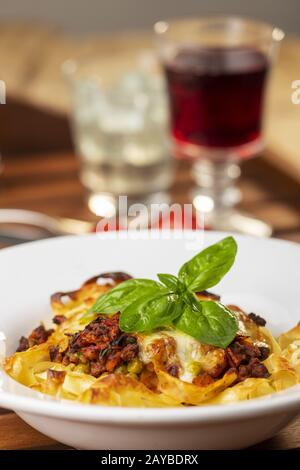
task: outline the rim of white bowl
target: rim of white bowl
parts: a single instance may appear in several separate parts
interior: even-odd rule
[[[204,230],[198,230],[186,229],[182,230],[178,229],[142,229],[135,232],[141,234],[141,240],[147,241],[144,237],[146,233],[160,234],[159,233],[169,234],[172,239],[172,234],[176,240],[183,240],[181,237],[183,233],[194,235],[197,233],[215,237],[223,237],[231,236],[235,238],[260,243],[268,243],[268,244],[292,246],[297,249],[300,249],[300,243],[286,239],[274,238],[256,237],[252,235],[241,234],[227,231]],[[6,253],[12,251],[24,250],[35,245],[50,244],[60,243],[61,242],[71,240],[82,240],[91,238],[100,239],[117,240],[116,233],[122,232],[121,230],[117,231],[91,233],[87,233],[80,235],[65,235],[25,242],[17,245],[10,246],[0,249],[0,258],[2,253]],[[160,239],[156,237],[152,237],[156,242]],[[185,238],[188,243],[192,238]],[[121,237],[120,241],[126,240],[126,238]],[[163,241],[167,241],[169,239],[164,237]],[[138,240],[138,238],[134,238],[134,240]]]
[[[103,406],[52,400],[46,397],[45,401],[38,398],[22,396],[10,392],[0,391],[0,406],[20,412],[73,421],[95,422],[114,425],[137,425],[141,427],[147,425],[190,424],[238,420],[244,418],[248,418],[285,412],[300,412],[300,384],[297,384],[289,389],[248,401],[231,404],[195,406],[189,407],[155,408],[138,408]],[[65,239],[76,238],[80,239],[95,237],[111,239],[114,235],[108,232],[98,234],[72,235],[31,242],[25,244],[2,249],[0,253],[15,250],[23,249],[34,244],[54,243]],[[252,236],[242,235],[226,232],[210,231],[209,234],[222,236],[227,235],[232,235],[238,238],[266,242],[274,244],[280,244],[291,245],[299,248],[298,243],[277,239],[259,239]],[[179,230],[162,230],[166,232],[182,232]],[[299,394],[295,394],[297,388],[299,390]],[[185,232],[192,232],[190,229]]]
[[[283,412],[300,412],[300,386],[299,384],[289,389],[298,388],[299,394],[294,396],[288,396],[286,391],[279,392],[260,398],[234,404],[208,405],[188,407],[156,408],[138,408],[103,406],[68,402],[42,401],[33,397],[19,396],[15,394],[4,392],[0,392],[0,405],[15,411],[74,421],[95,422],[116,425],[151,425],[184,424],[233,421],[241,419],[273,414],[279,414]]]

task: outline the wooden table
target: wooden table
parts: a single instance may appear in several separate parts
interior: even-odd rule
[[[67,216],[85,220],[96,221],[97,219],[87,208],[84,189],[79,180],[78,175],[79,168],[78,161],[70,148],[70,151],[51,153],[33,153],[25,155],[4,155],[4,169],[0,181],[0,207],[30,209],[40,211],[52,215]],[[244,163],[240,187],[242,195],[241,209],[272,224],[275,236],[295,241],[300,241],[300,187],[299,183],[272,166],[269,154],[268,159],[258,158]],[[188,193],[191,186],[190,167],[184,163],[178,163],[175,181],[171,191],[172,202],[189,203]]]

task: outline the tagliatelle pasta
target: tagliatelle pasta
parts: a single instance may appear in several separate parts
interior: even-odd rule
[[[298,383],[300,378],[300,325],[296,326],[276,339],[264,325],[263,319],[253,314],[248,315],[236,306],[227,306],[238,320],[238,330],[235,339],[224,349],[199,342],[194,338],[178,330],[172,325],[141,333],[125,333],[120,329],[117,312],[109,315],[98,314],[88,310],[100,296],[129,277],[121,273],[108,273],[89,280],[78,291],[54,294],[51,299],[55,328],[48,330],[42,326],[35,329],[28,338],[21,338],[19,351],[4,360],[4,369],[15,380],[37,391],[62,399],[74,400],[86,404],[135,407],[164,407],[231,403],[264,396],[290,387]],[[216,296],[205,291],[196,293],[199,299],[215,300]]]

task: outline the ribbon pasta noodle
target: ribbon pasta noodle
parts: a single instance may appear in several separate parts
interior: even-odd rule
[[[227,306],[238,318],[239,328],[235,340],[225,349],[203,344],[170,326],[147,333],[126,334],[118,327],[118,313],[111,315],[100,315],[92,312],[85,314],[100,296],[125,279],[123,273],[110,273],[88,280],[79,290],[67,293],[57,293],[52,296],[51,303],[55,325],[53,330],[47,330],[41,325],[27,338],[22,338],[18,352],[5,359],[3,368],[16,381],[37,391],[62,399],[72,400],[86,404],[133,407],[166,407],[233,403],[269,395],[297,384],[300,377],[300,324],[276,339],[262,323],[260,317],[248,315],[236,306]],[[202,291],[197,297],[204,299],[214,299],[215,295]]]

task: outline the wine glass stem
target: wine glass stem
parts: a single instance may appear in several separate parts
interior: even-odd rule
[[[236,186],[236,182],[241,173],[239,165],[234,161],[226,161],[218,162],[210,160],[201,159],[194,163],[192,171],[194,180],[197,185],[193,192],[195,208],[206,213],[209,223],[214,224],[216,218],[226,216],[234,207],[240,199],[240,191]]]

